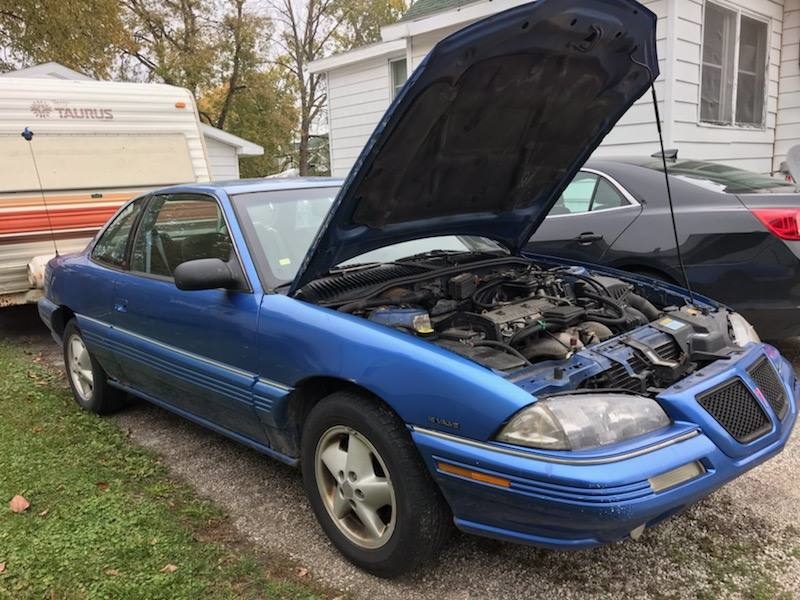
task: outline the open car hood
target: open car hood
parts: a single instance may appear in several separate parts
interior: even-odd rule
[[[630,106],[645,93],[658,72],[655,41],[656,15],[633,0],[538,0],[495,15],[456,32],[439,43],[416,70],[379,123],[339,193],[294,282],[292,292],[340,263],[372,250],[408,240],[446,235],[473,235],[494,239],[515,254],[520,252],[578,170]]]

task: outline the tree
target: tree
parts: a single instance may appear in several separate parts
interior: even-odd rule
[[[217,113],[210,123],[220,128],[224,127],[236,94],[243,89],[241,83],[247,73],[257,70],[262,63],[263,50],[260,46],[262,40],[270,38],[271,33],[268,19],[246,9],[247,0],[226,0],[216,4],[210,0],[122,0],[127,12],[128,24],[133,33],[134,47],[125,53],[147,71],[148,78],[187,88],[199,97],[208,90],[224,90],[225,95]]]
[[[293,94],[286,86],[282,74],[275,68],[250,73],[240,80],[240,92],[232,96],[228,93],[227,84],[218,87],[203,96],[199,101],[199,109],[213,119],[220,114],[228,98],[225,130],[264,146],[265,154],[259,157],[247,157],[240,160],[240,172],[242,177],[260,177],[281,171],[286,167],[287,159],[293,152],[292,142],[296,132],[298,113]]]
[[[334,34],[334,39],[339,50],[344,51],[380,41],[380,28],[385,25],[396,22],[408,8],[407,0],[335,0],[332,7],[332,11],[335,19],[339,24]]]
[[[404,0],[271,0],[273,18],[278,28],[277,39],[282,49],[274,62],[284,71],[296,94],[299,112],[298,155],[297,163],[300,175],[307,175],[309,170],[311,130],[324,108],[327,97],[321,75],[307,72],[307,65],[331,52],[349,49],[357,45],[374,41],[378,38],[380,25],[396,20],[405,8]]]
[[[44,62],[55,61],[93,77],[103,78],[108,76],[119,49],[130,46],[130,38],[124,26],[121,8],[117,0],[0,0],[0,38],[8,59],[0,61],[0,69],[7,70]]]

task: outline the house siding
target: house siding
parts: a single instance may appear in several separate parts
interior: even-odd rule
[[[466,22],[453,27],[438,30],[434,33],[423,35],[413,37],[411,41],[411,60],[412,68],[416,68],[439,41],[451,34],[471,24],[471,22]]]
[[[791,145],[800,142],[800,76],[798,64],[798,40],[800,36],[800,0],[787,0],[786,20],[784,24],[784,0],[714,0],[770,22],[770,35],[767,116],[765,128],[723,127],[699,124],[703,8],[705,0],[644,0],[644,4],[657,15],[657,46],[661,73],[655,84],[667,147],[677,147],[685,157],[715,160],[759,172],[769,173]],[[383,56],[328,72],[332,171],[335,176],[346,176],[391,99],[387,59]],[[651,97],[649,92],[627,112],[597,150],[595,156],[605,157],[652,154],[658,150],[658,137]],[[407,55],[411,69],[416,68],[440,39],[466,24],[414,37],[408,41]]]
[[[212,181],[219,181],[239,179],[239,168],[237,152],[235,148],[231,146],[210,138],[206,136],[205,141]]]
[[[658,131],[656,126],[651,94],[647,93],[633,105],[617,124],[594,154],[598,157],[629,156],[631,155],[650,154],[658,150]],[[660,74],[655,85],[656,91],[659,101],[659,109],[663,123],[669,121],[669,104],[668,87],[664,84],[670,76],[668,47],[667,40],[669,31],[668,8],[668,0],[647,0],[641,3],[655,13],[658,19],[656,32]],[[668,126],[664,132],[668,134]]]
[[[380,57],[328,72],[329,120],[331,167],[333,176],[344,177],[358,157],[364,145],[391,101],[391,84],[389,76],[389,58]]]
[[[778,99],[778,110],[775,140],[775,153],[773,169],[777,171],[780,167],[780,163],[785,160],[789,148],[800,143],[800,0],[786,0],[783,27],[783,35],[780,68],[780,77]]]

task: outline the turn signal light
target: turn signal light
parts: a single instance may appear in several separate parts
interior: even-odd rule
[[[440,471],[446,473],[501,487],[508,488],[512,485],[509,480],[499,477],[476,471],[441,462],[437,462],[437,467]]]
[[[756,209],[752,210],[753,214],[775,235],[782,239],[796,241],[800,240],[800,209]]]

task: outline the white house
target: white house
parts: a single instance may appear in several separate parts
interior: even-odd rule
[[[238,158],[242,156],[258,156],[263,155],[264,151],[263,147],[244,139],[206,124],[201,124],[201,130],[208,160],[212,180],[230,180],[239,178],[239,163]],[[0,75],[2,77],[43,78],[71,80],[92,80],[92,78],[54,62],[46,63]]]
[[[678,148],[682,157],[708,159],[764,173],[777,171],[789,148],[800,141],[800,0],[643,0],[658,16],[658,46],[661,74],[656,84],[667,148]],[[309,71],[327,74],[330,142],[332,173],[339,177],[347,174],[385,109],[412,71],[440,39],[470,23],[528,0],[418,0],[399,22],[382,28],[382,42],[312,62]],[[651,154],[659,149],[653,110],[649,94],[630,109],[596,153],[603,156]]]

